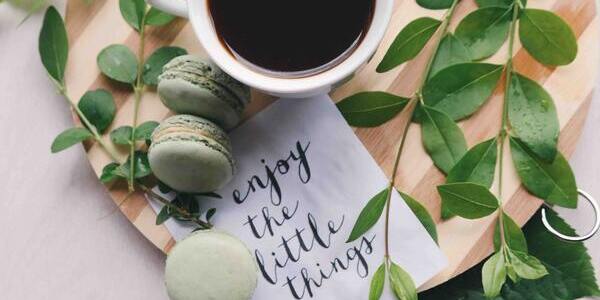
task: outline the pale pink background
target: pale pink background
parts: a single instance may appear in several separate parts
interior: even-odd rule
[[[57,96],[40,63],[37,50],[37,38],[42,17],[39,13],[18,27],[24,14],[3,3],[0,8],[0,128],[3,134],[0,143],[0,285],[1,299],[13,300],[48,299],[117,299],[167,299],[163,286],[164,255],[143,238],[121,213],[115,211],[115,206],[93,173],[81,148],[77,147],[53,156],[49,150],[52,140],[58,133],[72,125],[71,113],[63,100]],[[600,198],[600,144],[597,129],[600,125],[600,113],[597,94],[593,103],[582,139],[572,160],[580,187]],[[587,228],[592,221],[589,212],[581,210],[563,213],[577,228]],[[594,256],[595,267],[600,268],[600,236],[587,243]],[[65,0],[55,0],[56,5],[63,12]],[[90,57],[90,65],[96,62]]]

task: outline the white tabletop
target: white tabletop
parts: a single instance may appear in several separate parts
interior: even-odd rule
[[[54,155],[50,154],[50,145],[56,135],[72,125],[71,113],[61,97],[57,96],[40,63],[37,47],[37,38],[43,14],[34,15],[22,25],[18,25],[24,14],[5,4],[0,4],[0,127],[4,132],[0,150],[0,216],[0,256],[3,262],[0,266],[0,289],[3,299],[147,299],[167,299],[163,284],[164,255],[143,237],[116,208],[90,167],[81,146]],[[576,172],[579,187],[600,198],[600,142],[597,131],[600,125],[599,92],[593,102],[583,135],[571,162]],[[574,211],[561,210],[561,214],[578,229],[585,230],[593,221],[587,204]],[[595,268],[600,268],[600,236],[586,242],[594,259]],[[55,0],[56,6],[63,11],[66,0]]]

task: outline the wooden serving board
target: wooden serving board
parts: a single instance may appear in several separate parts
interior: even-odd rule
[[[576,60],[569,66],[557,68],[546,67],[534,61],[517,42],[515,65],[518,71],[543,84],[555,100],[561,127],[560,148],[568,157],[573,152],[588,110],[598,68],[599,23],[594,0],[531,0],[529,6],[552,10],[562,16],[573,28],[578,38],[579,52]],[[80,0],[69,0],[67,12],[67,24],[71,47],[67,76],[67,85],[72,99],[78,99],[89,89],[106,88],[114,93],[118,111],[113,128],[132,123],[133,97],[131,88],[113,83],[101,75],[96,65],[96,55],[108,44],[123,43],[136,50],[139,36],[122,20],[116,0],[96,0],[89,6]],[[397,188],[411,194],[425,205],[438,224],[439,243],[449,260],[448,268],[427,284],[425,288],[437,285],[469,269],[492,252],[493,217],[473,221],[457,218],[442,223],[440,219],[440,199],[434,187],[444,182],[444,176],[432,163],[422,147],[419,126],[414,124],[408,132],[408,143],[400,163]],[[401,28],[414,19],[421,16],[440,18],[443,12],[423,9],[412,0],[398,0],[395,5],[392,20],[381,47],[370,64],[357,73],[354,79],[332,93],[331,97],[337,101],[358,91],[381,90],[408,96],[414,92],[431,45],[415,60],[386,74],[377,74],[374,70],[387,48]],[[126,216],[152,243],[165,252],[169,251],[175,243],[165,227],[155,225],[155,214],[141,192],[122,202],[127,192],[125,186],[110,186],[109,191],[112,198]],[[397,118],[378,128],[354,130],[357,135],[388,176],[390,176],[395,149],[401,134],[401,121]],[[499,86],[485,106],[471,118],[461,123],[470,146],[495,135],[499,130],[503,87]],[[508,157],[505,163],[504,204],[508,213],[520,224],[524,224],[540,206],[541,202],[527,193],[520,185],[511,161]],[[169,44],[178,45],[197,55],[206,56],[196,39],[191,26],[186,20],[178,19],[168,26],[150,30],[146,45],[148,54],[158,47]],[[140,112],[140,123],[149,120],[162,120],[170,114],[153,91],[149,90],[144,96]],[[91,164],[98,175],[110,159],[97,145],[87,145],[86,149]],[[252,103],[245,113],[247,118],[258,112],[272,101],[270,97],[254,91]],[[457,10],[455,22],[477,7],[473,0],[462,0]],[[506,45],[488,61],[501,64],[506,60]],[[127,150],[121,148],[124,158]]]

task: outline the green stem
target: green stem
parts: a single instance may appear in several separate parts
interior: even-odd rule
[[[454,0],[451,6],[445,15],[441,25],[440,26],[437,31],[437,38],[435,42],[434,49],[429,58],[426,66],[423,72],[419,87],[416,93],[407,106],[406,119],[401,137],[401,141],[397,149],[391,176],[387,189],[387,196],[385,212],[385,230],[384,234],[385,250],[385,259],[388,260],[390,255],[389,238],[389,226],[390,214],[391,198],[394,188],[397,176],[400,159],[406,143],[406,137],[416,110],[417,104],[416,102],[423,104],[422,91],[431,70],[432,65],[439,48],[441,41],[448,30],[448,27],[460,0]]]
[[[498,219],[500,230],[502,245],[506,244],[504,233],[502,197],[503,181],[503,172],[504,150],[505,141],[509,131],[508,110],[508,101],[510,84],[512,79],[513,71],[513,65],[514,45],[517,19],[519,15],[520,1],[516,0],[512,7],[513,7],[513,12],[509,32],[509,36],[508,57],[505,68],[505,87],[503,101],[501,128],[498,135],[499,145],[499,151],[498,162],[499,166],[498,193],[497,191],[499,204],[498,215]]]
[[[110,156],[112,160],[119,162],[120,160],[120,155],[116,152],[114,148],[108,146],[104,141],[99,133],[97,129],[87,118],[79,108],[72,100],[68,95],[66,87],[64,83],[60,83],[55,81],[55,83],[59,92],[77,114],[79,118],[92,134],[94,138],[106,153]]]
[[[145,21],[146,15],[145,13],[142,19],[139,35],[140,33],[140,40],[138,50],[138,61],[137,76],[135,84],[133,88],[134,90],[134,109],[132,126],[130,148],[130,171],[128,185],[130,191],[134,190],[135,168],[135,159],[136,141],[135,136],[138,123],[138,119],[140,104],[144,88],[144,84],[142,80],[142,76],[144,61],[145,35]]]

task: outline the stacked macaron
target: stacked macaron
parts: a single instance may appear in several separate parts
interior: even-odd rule
[[[167,119],[154,131],[148,156],[151,167],[156,177],[179,192],[202,193],[214,191],[222,187],[232,179],[235,170],[234,161],[232,157],[230,141],[223,129],[228,130],[239,124],[243,110],[250,100],[250,89],[227,74],[211,62],[191,55],[183,55],[175,58],[164,66],[157,88],[160,99],[167,107],[179,114]]]

